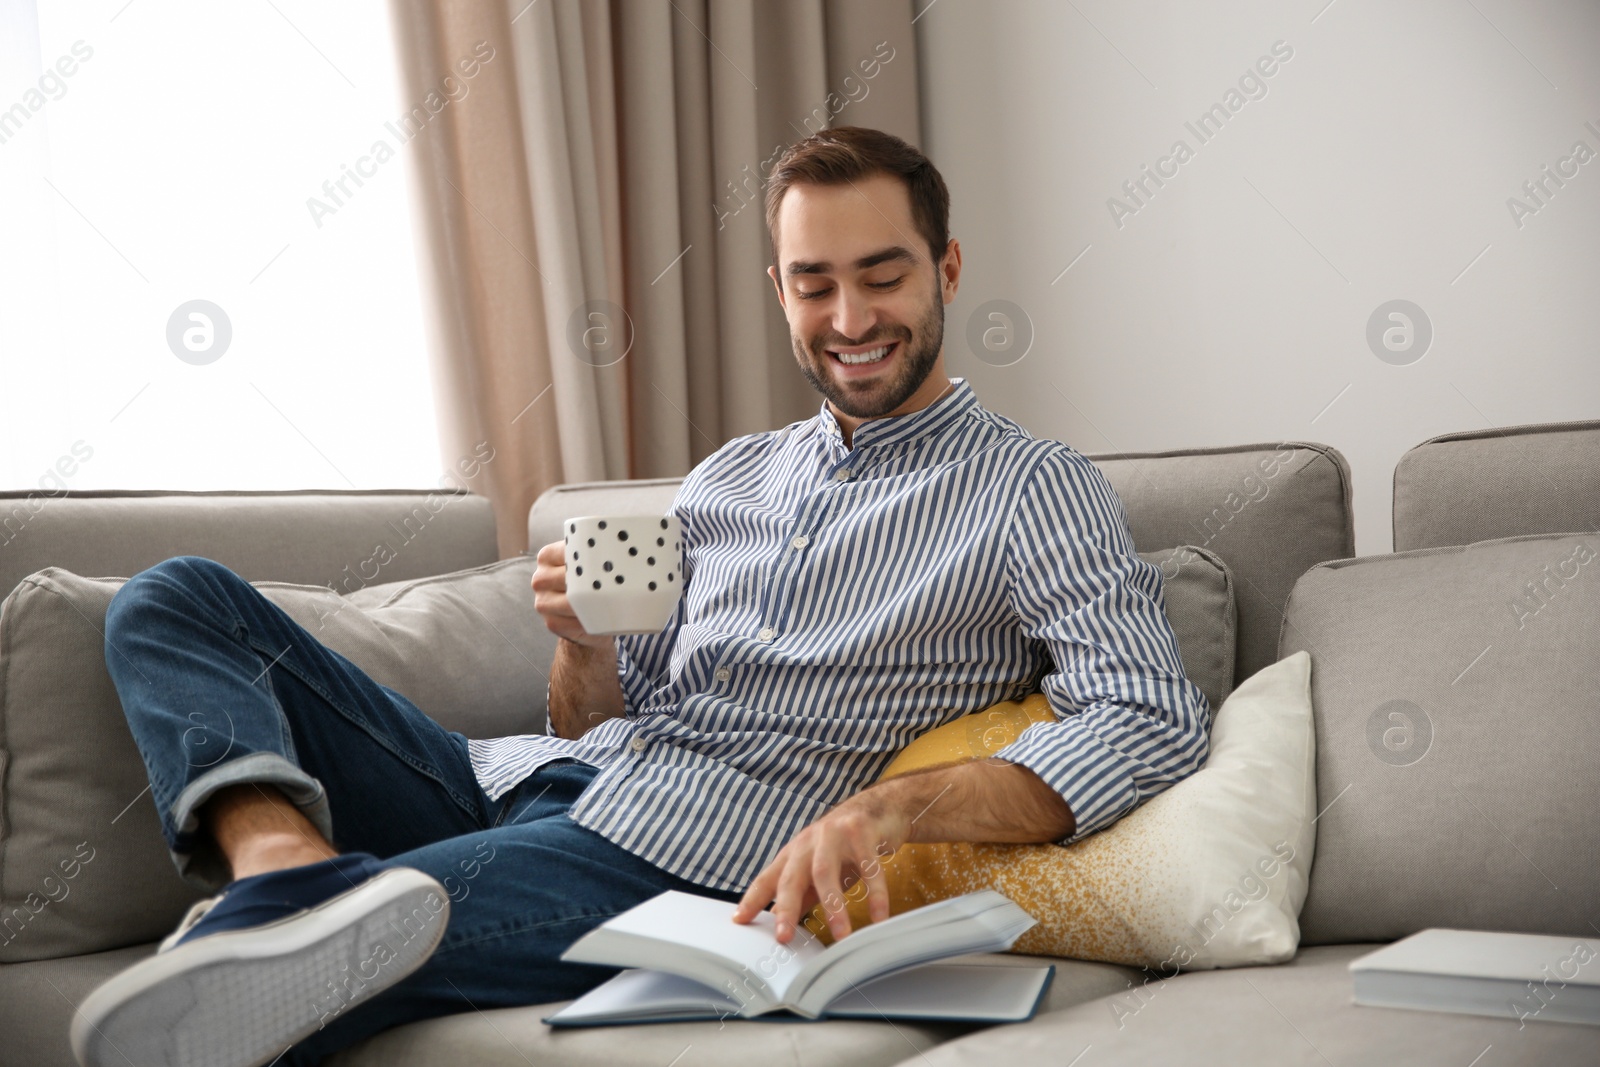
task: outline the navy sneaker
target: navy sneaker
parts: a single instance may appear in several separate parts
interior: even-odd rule
[[[323,862],[237,879],[219,896],[197,903],[154,955],[120,973],[93,991],[76,1012],[70,1042],[78,1061],[86,1067],[169,1065],[176,1067],[258,1067],[272,1062],[285,1050],[417,969],[433,953],[448,923],[449,897],[431,876],[412,868],[385,868],[371,854],[352,853]]]

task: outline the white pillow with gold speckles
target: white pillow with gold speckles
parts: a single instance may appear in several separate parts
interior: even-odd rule
[[[1149,800],[1106,829],[1071,845],[921,844],[905,846],[884,863],[894,913],[987,887],[1007,895],[1040,921],[1014,945],[1013,952],[1106,961],[1150,968],[1167,977],[1178,971],[1274,963],[1293,958],[1299,943],[1298,915],[1306,897],[1315,839],[1315,750],[1308,653],[1301,651],[1255,673],[1228,696],[1214,715],[1205,767]],[[852,925],[866,921],[864,895],[850,904]]]

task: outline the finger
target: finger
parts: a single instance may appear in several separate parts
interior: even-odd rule
[[[775,885],[784,865],[784,853],[780,852],[778,857],[758,874],[739,901],[733,917],[735,922],[748,923],[773,900]]]
[[[544,615],[575,619],[576,615],[569,598],[564,589],[542,589],[535,593],[535,606],[537,611]]]
[[[565,544],[562,540],[543,545],[536,555],[536,562],[545,566],[565,566]]]
[[[803,902],[812,887],[810,873],[811,866],[810,849],[799,849],[789,857],[778,880],[773,908],[777,940],[781,943],[786,943],[793,937]]]
[[[549,564],[541,562],[536,568],[530,580],[531,587],[536,591],[566,592],[566,569],[564,563]]]
[[[813,912],[818,910],[820,899],[814,888],[808,881],[808,886],[800,901],[795,936],[813,941],[818,937],[820,930],[813,916]]]
[[[870,919],[873,923],[881,922],[890,916],[890,898],[884,865],[876,849],[869,857],[857,863],[857,868],[867,887],[867,902]]]
[[[835,941],[850,933],[848,903],[841,882],[841,859],[839,849],[834,839],[823,843],[813,855],[810,878],[823,905],[826,920]]]
[[[566,635],[563,630],[580,626],[575,614],[564,593],[553,593],[546,591],[535,592],[534,605],[537,613],[541,616],[552,631]]]

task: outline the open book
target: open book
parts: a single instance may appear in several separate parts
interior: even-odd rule
[[[1053,975],[1053,965],[1030,967],[972,962],[932,963],[962,954],[1005,950],[1036,921],[1003,894],[985,890],[919,908],[858,930],[828,948],[801,925],[788,945],[776,941],[773,915],[765,911],[746,926],[732,922],[733,903],[670,890],[604,923],[574,943],[562,956],[563,960],[630,968],[544,1020],[554,1027],[756,1016],[784,1011],[809,1020],[824,1017],[917,1018],[986,1021],[1018,1021],[1032,1016]]]

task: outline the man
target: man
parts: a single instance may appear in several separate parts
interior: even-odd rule
[[[878,131],[845,127],[806,138],[776,164],[766,192],[775,284],[801,370],[826,399],[817,418],[731,441],[688,474],[673,504],[685,537],[684,597],[661,634],[613,639],[585,633],[565,598],[562,544],[543,546],[532,582],[536,608],[560,640],[550,677],[548,734],[479,741],[448,732],[317,642],[229,570],[192,556],[167,561],[131,579],[107,613],[107,661],[146,764],[174,862],[190,879],[228,889],[196,909],[157,956],[113,979],[84,1005],[73,1038],[85,1061],[245,1064],[304,1064],[380,1030],[418,1017],[569,998],[603,980],[607,970],[561,963],[558,954],[592,926],[669,888],[724,898],[735,922],[772,906],[780,942],[819,901],[836,936],[849,933],[843,893],[862,879],[874,920],[888,914],[882,860],[907,841],[1070,842],[1104,827],[1204,762],[1210,709],[1183,672],[1156,568],[1135,556],[1120,503],[1101,473],[1079,454],[983,409],[965,380],[945,377],[942,309],[956,296],[962,254],[947,232],[948,195],[940,175],[917,149]],[[926,729],[1041,687],[1059,719],[1030,727],[995,758],[871,784],[893,755]],[[471,870],[475,889],[446,908],[440,882]]]

